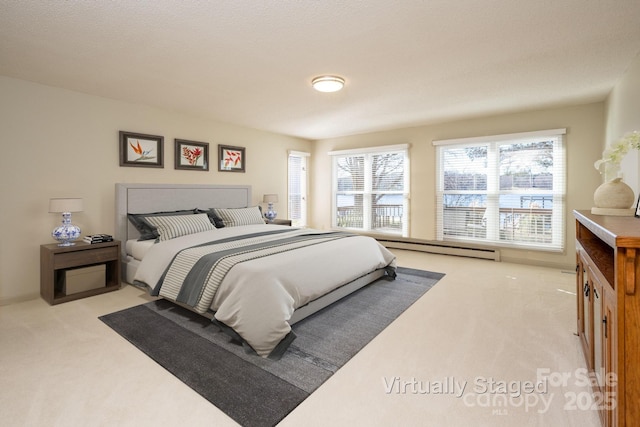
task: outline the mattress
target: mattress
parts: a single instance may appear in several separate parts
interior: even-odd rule
[[[135,239],[131,239],[133,240],[128,240],[125,244],[127,256],[139,261],[143,259],[144,256],[151,247],[155,244],[155,240],[149,240],[139,241]]]

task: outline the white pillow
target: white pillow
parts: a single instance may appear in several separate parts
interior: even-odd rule
[[[214,210],[217,215],[223,220],[225,227],[259,224],[265,224],[265,221],[262,216],[260,209],[256,206],[254,207],[225,209],[215,208]]]
[[[190,234],[194,234],[200,232],[212,230],[216,230],[215,226],[210,221],[207,214],[196,214],[192,215],[162,216],[147,217],[146,220],[158,229],[159,241],[164,241]]]

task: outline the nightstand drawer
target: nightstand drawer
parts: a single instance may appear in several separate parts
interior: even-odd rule
[[[98,248],[91,248],[91,250],[85,250],[73,252],[59,253],[54,256],[53,263],[53,268],[57,269],[83,266],[117,260],[119,256],[118,246],[110,246],[112,247]]]

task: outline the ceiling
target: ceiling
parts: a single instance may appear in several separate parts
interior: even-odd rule
[[[22,0],[0,2],[0,75],[134,103],[146,104],[200,117],[313,140],[517,111],[602,101],[640,52],[640,1],[636,0],[377,0],[355,1],[333,0],[149,0],[127,1]],[[311,89],[310,80],[320,74],[336,74],[346,78],[346,87],[338,93],[319,93]]]

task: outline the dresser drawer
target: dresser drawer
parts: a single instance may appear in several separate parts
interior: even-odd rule
[[[53,264],[53,268],[56,269],[66,268],[100,263],[117,260],[119,256],[119,251],[117,246],[110,246],[112,247],[98,248],[92,248],[88,250],[55,254]]]

